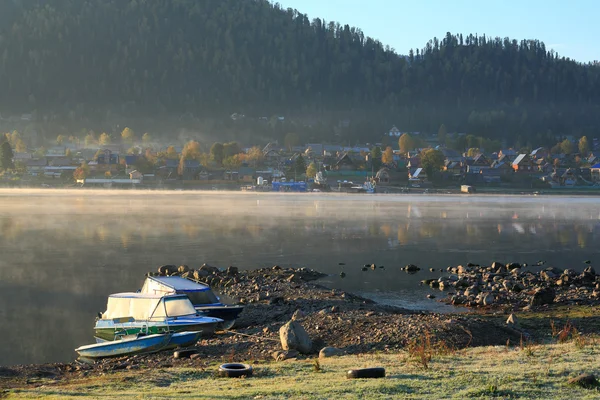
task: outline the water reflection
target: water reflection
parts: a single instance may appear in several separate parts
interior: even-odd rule
[[[107,294],[138,289],[145,272],[165,263],[187,264],[195,268],[206,261],[223,267],[255,268],[274,265],[309,266],[330,273],[327,284],[408,307],[435,308],[440,304],[424,298],[429,289],[418,286],[420,279],[438,277],[440,273],[426,270],[465,262],[518,261],[532,263],[542,258],[559,267],[581,268],[583,259],[597,260],[600,218],[596,199],[586,198],[419,196],[401,196],[242,194],[184,192],[100,191],[0,191],[0,325],[20,327],[7,332],[0,346],[0,362],[7,364],[73,359],[73,348],[91,340],[94,315],[104,308]],[[415,275],[404,274],[398,268],[409,263],[420,265],[423,271]],[[363,272],[360,267],[366,263],[376,263],[387,268]],[[343,270],[346,278],[338,277]]]

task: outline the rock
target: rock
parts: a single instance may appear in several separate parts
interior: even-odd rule
[[[279,351],[275,351],[271,354],[273,358],[277,361],[281,361],[297,357],[300,353],[296,350],[289,350],[285,351],[277,350]]]
[[[517,263],[510,263],[506,265],[506,269],[510,271],[511,271],[517,268],[521,269],[521,264]]]
[[[376,268],[376,264],[371,264],[370,267],[372,270],[376,270],[377,266]]]
[[[206,277],[210,274],[205,270],[197,270],[193,272],[193,275],[194,279],[199,280],[204,277]]]
[[[272,270],[281,270],[281,267],[278,265],[276,265],[272,267]]]
[[[552,271],[544,270],[540,272],[540,277],[547,282],[549,282],[557,278],[557,277]]]
[[[420,269],[415,265],[411,264],[409,264],[405,267],[405,271],[410,272],[416,272]]]
[[[495,299],[494,300],[494,296],[490,293],[481,293],[479,296],[479,304],[485,306],[489,306],[493,304]]]
[[[208,274],[213,274],[219,272],[218,268],[213,266],[211,266],[205,263],[199,269],[199,270],[208,272]]]
[[[598,382],[596,378],[593,374],[582,374],[578,376],[570,379],[569,379],[568,383],[572,385],[575,385],[580,386],[586,388],[592,388],[598,385]]]
[[[535,291],[531,299],[531,306],[536,306],[553,303],[556,295],[554,290],[551,288],[539,288],[535,290]]]
[[[281,344],[283,350],[297,350],[304,354],[310,353],[312,349],[312,341],[306,331],[300,323],[292,320],[281,327],[279,331]]]
[[[320,350],[319,354],[319,358],[325,358],[334,356],[338,356],[343,354],[343,351],[339,349],[332,347],[325,347]]]
[[[518,321],[517,317],[513,314],[510,314],[506,322],[507,325],[513,327],[519,326],[518,325]]]
[[[427,298],[431,299],[435,299],[435,295],[429,294],[428,293]]]
[[[460,264],[457,268],[457,274],[461,275],[469,272],[468,268],[465,267],[461,265]]]
[[[291,274],[287,279],[288,282],[294,282],[298,280],[298,278],[295,274]]]
[[[182,265],[178,267],[178,272],[181,274],[183,274],[189,271],[190,270],[189,266],[185,265]]]
[[[331,308],[331,312],[334,313],[339,312],[339,306],[332,306]]]
[[[341,272],[340,275],[341,278],[343,278],[347,275],[343,272]]]
[[[291,318],[291,321],[301,321],[304,317],[305,316],[303,312],[299,309],[295,311]]]
[[[163,276],[170,275],[173,273],[177,271],[177,266],[173,265],[163,265],[158,268],[158,271],[159,275]]]
[[[430,268],[429,271],[431,272],[435,272],[435,269],[434,268]]]
[[[234,276],[238,274],[239,272],[238,268],[233,266],[229,266],[226,271],[227,275],[232,276]]]

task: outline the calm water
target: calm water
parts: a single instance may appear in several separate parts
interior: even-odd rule
[[[420,280],[441,275],[427,271],[466,262],[487,263],[495,260],[533,263],[541,259],[557,267],[584,268],[583,260],[600,261],[600,198],[401,195],[258,194],[194,192],[0,190],[0,324],[3,334],[0,344],[0,365],[73,360],[75,356],[74,347],[93,342],[93,325],[96,312],[104,310],[107,296],[111,293],[136,290],[141,286],[145,272],[164,264],[186,264],[196,268],[205,262],[222,267],[233,265],[246,269],[275,265],[311,267],[332,275],[323,280],[326,285],[356,292],[378,300],[410,308],[444,310],[440,303],[424,298],[430,289],[418,286]],[[423,271],[415,275],[407,275],[398,269],[409,263],[420,265]],[[360,267],[367,263],[385,265],[385,269],[363,272]],[[342,270],[348,275],[343,279],[338,275]]]

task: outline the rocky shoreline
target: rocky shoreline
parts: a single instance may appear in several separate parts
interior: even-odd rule
[[[496,261],[489,266],[483,266],[471,264],[464,266],[448,267],[449,275],[436,279],[423,280],[421,283],[448,293],[442,301],[449,304],[474,308],[499,308],[510,311],[528,310],[534,307],[552,304],[579,305],[593,305],[600,304],[600,277],[593,267],[589,266],[579,273],[572,269],[561,270],[554,267],[549,267],[536,272],[528,269],[528,265],[516,263],[503,264]],[[537,266],[541,266],[544,262],[539,262]]]
[[[504,345],[508,342],[517,344],[523,337],[523,332],[501,320],[493,320],[470,314],[446,314],[418,312],[380,304],[357,295],[319,285],[317,280],[325,275],[311,269],[274,267],[240,272],[234,266],[224,270],[205,265],[194,271],[186,267],[160,273],[181,275],[209,284],[216,290],[244,304],[245,308],[231,331],[221,332],[198,343],[197,353],[190,358],[175,358],[172,351],[104,360],[91,364],[78,362],[4,367],[0,367],[0,387],[14,387],[39,384],[40,379],[60,380],[101,375],[111,371],[184,366],[203,367],[212,362],[229,362],[279,360],[291,357],[316,357],[323,348],[332,348],[331,354],[358,354],[370,352],[395,352],[424,339],[452,348],[487,345]],[[552,276],[546,271],[549,280],[540,279],[541,275],[522,272],[522,267],[495,265],[488,267],[471,266],[457,268],[454,273],[439,279],[437,287],[451,287],[456,291],[445,300],[457,304],[457,299],[465,298],[460,304],[474,306],[479,305],[474,287],[481,288],[480,293],[492,293],[494,305],[509,305],[516,309],[531,302],[528,282],[559,291],[554,298],[555,302],[565,301],[573,289],[569,286],[587,282],[590,294],[598,291],[589,285],[599,278],[568,274]],[[311,341],[311,346],[300,354],[293,351],[283,351],[280,330],[292,320],[301,325]],[[483,294],[482,306],[491,306]],[[519,283],[525,286],[519,291],[513,290]],[[559,279],[570,284],[556,286]]]

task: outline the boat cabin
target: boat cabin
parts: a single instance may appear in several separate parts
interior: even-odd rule
[[[113,320],[116,322],[130,322],[131,319],[140,321],[153,320],[163,320],[167,318],[174,318],[188,316],[195,316],[197,313],[189,298],[185,295],[172,295],[158,294],[136,293],[120,293],[110,295],[108,299],[106,311],[100,315],[102,320]]]
[[[141,290],[143,294],[163,295],[170,294],[183,294],[188,296],[194,306],[216,306],[221,305],[220,299],[213,293],[209,286],[176,276],[148,276],[145,281]]]

